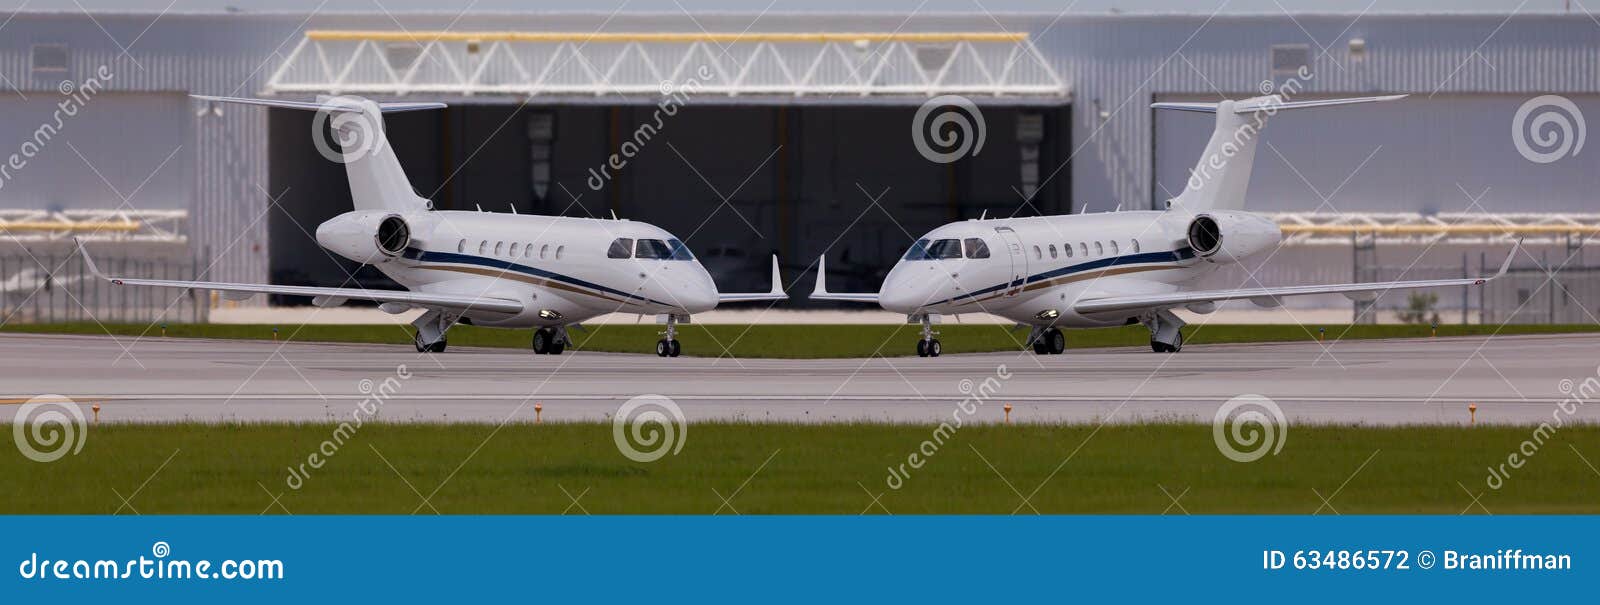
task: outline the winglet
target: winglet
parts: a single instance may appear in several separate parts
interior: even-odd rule
[[[778,256],[773,253],[771,265],[771,287],[769,294],[776,296],[783,296],[787,294],[783,290]]]
[[[1482,283],[1504,276],[1508,271],[1511,265],[1522,245],[1523,240],[1520,237],[1514,244],[1512,249],[1508,254],[1498,271],[1494,275],[1481,279]]]
[[[94,262],[80,238],[74,237],[73,240],[87,267],[91,274],[98,278],[115,283],[120,285],[120,281],[110,278],[102,272]]]
[[[818,269],[814,284],[812,295],[825,294],[829,294],[826,287],[826,252],[819,257],[818,264]]]

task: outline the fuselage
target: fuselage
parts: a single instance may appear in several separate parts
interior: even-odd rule
[[[519,327],[568,325],[608,313],[653,314],[689,314],[707,311],[718,305],[718,291],[709,274],[677,238],[655,225],[633,221],[454,211],[403,213],[411,235],[401,254],[367,260],[397,282],[414,291],[511,299],[526,302],[523,313],[513,315],[467,310],[463,315],[477,325]],[[323,237],[339,237],[337,225],[326,224],[319,230],[318,241],[333,249]]]
[[[1075,301],[1104,296],[1169,293],[1180,290],[1217,266],[1198,257],[1185,238],[1186,221],[1168,212],[1132,212],[962,221],[944,225],[923,236],[887,275],[878,298],[884,309],[910,314],[991,313],[1023,324],[1086,327],[1118,325],[1128,322],[1126,314],[1087,316],[1072,311]]]

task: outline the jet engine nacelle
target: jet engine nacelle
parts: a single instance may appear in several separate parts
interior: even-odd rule
[[[1253,255],[1276,247],[1282,241],[1282,232],[1278,225],[1269,218],[1255,213],[1219,211],[1202,214],[1191,220],[1187,230],[1187,242],[1198,256],[1212,262],[1227,263],[1238,262]]]
[[[412,241],[412,224],[403,216],[387,210],[365,210],[341,214],[321,224],[316,230],[316,239],[321,246],[345,258],[365,264],[377,264],[387,262],[402,255]]]

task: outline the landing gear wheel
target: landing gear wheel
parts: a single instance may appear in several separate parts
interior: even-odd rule
[[[1183,334],[1179,331],[1173,344],[1167,344],[1152,340],[1151,345],[1152,351],[1158,353],[1175,353],[1181,351],[1183,340]]]
[[[917,355],[920,357],[928,357],[928,342],[923,340],[919,340],[916,345]]]
[[[535,354],[547,354],[551,352],[554,338],[552,331],[542,328],[536,330],[533,335],[532,342],[532,348]]]
[[[1042,338],[1032,343],[1033,352],[1038,355],[1045,355],[1050,353],[1047,347],[1047,343]]]
[[[671,346],[668,340],[664,339],[660,339],[657,343],[656,348],[656,354],[660,357],[668,357],[671,351]]]
[[[942,346],[939,340],[934,339],[927,342],[926,348],[928,357],[938,357],[942,351]]]
[[[555,355],[559,355],[563,354],[566,347],[566,341],[557,339],[552,342],[548,350],[549,354]]]
[[[419,353],[441,353],[445,351],[446,347],[446,341],[442,339],[434,343],[423,343],[420,334],[414,334],[414,346]]]
[[[1064,352],[1066,346],[1064,334],[1058,329],[1053,328],[1044,335],[1046,351],[1050,354],[1060,354]]]
[[[670,348],[668,355],[670,357],[678,357],[681,352],[681,345],[679,341],[673,340],[668,341]]]

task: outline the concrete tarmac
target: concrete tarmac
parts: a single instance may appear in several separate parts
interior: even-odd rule
[[[689,420],[932,422],[950,420],[973,389],[991,378],[992,396],[973,401],[967,421],[1001,422],[1007,403],[1016,422],[1128,422],[1158,420],[1210,422],[1222,403],[1244,393],[1270,397],[1293,423],[1466,424],[1469,404],[1476,404],[1478,423],[1538,423],[1554,419],[1600,421],[1600,406],[1578,405],[1571,415],[1557,407],[1574,385],[1595,377],[1600,357],[1600,335],[1478,337],[1241,345],[1191,345],[1177,355],[1154,354],[1145,349],[1070,350],[1061,356],[1014,353],[960,354],[960,341],[945,341],[945,356],[818,360],[738,359],[571,352],[559,356],[535,355],[528,350],[452,348],[444,354],[417,354],[410,346],[0,334],[0,405],[0,411],[46,392],[71,397],[85,408],[99,402],[101,422],[306,420],[346,420],[366,401],[382,421],[467,422],[533,421],[536,402],[545,420],[608,420],[629,398],[648,393],[671,397]],[[686,342],[684,346],[711,349],[710,343]],[[377,390],[393,394],[370,401]]]

